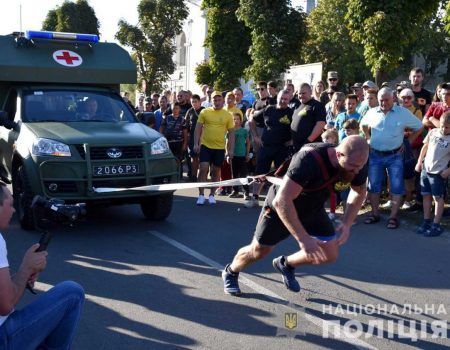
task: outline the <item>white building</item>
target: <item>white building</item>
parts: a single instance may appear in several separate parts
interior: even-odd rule
[[[175,38],[177,50],[174,59],[176,66],[175,72],[170,76],[170,80],[166,83],[167,87],[173,91],[178,91],[182,89],[188,89],[195,93],[201,93],[201,89],[195,81],[195,67],[203,61],[209,59],[208,51],[204,46],[204,42],[207,32],[207,25],[205,13],[200,9],[202,0],[186,0],[189,11],[189,15],[184,24],[182,33]]]

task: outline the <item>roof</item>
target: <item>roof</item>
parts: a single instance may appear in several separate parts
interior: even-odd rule
[[[0,36],[0,81],[15,82],[67,83],[96,84],[136,83],[136,66],[127,51],[114,43],[95,43],[91,44],[66,41],[41,40],[31,41],[22,38],[25,45],[17,45],[15,37],[12,35]],[[69,58],[67,67],[59,62],[64,62],[65,57],[72,57],[72,62]],[[78,60],[79,66],[72,63]]]

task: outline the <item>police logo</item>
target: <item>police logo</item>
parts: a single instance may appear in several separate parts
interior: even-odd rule
[[[112,158],[116,159],[121,157],[123,153],[122,152],[120,149],[115,148],[111,148],[106,151],[106,152],[109,157]]]
[[[291,330],[297,327],[297,313],[285,313],[285,327]]]

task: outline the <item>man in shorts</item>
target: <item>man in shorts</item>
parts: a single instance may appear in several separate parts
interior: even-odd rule
[[[236,296],[241,295],[238,282],[239,272],[252,263],[263,258],[271,252],[277,243],[292,235],[299,244],[300,250],[290,256],[281,256],[273,260],[273,266],[281,275],[286,288],[294,292],[300,292],[300,286],[295,277],[295,268],[301,265],[331,263],[337,260],[339,246],[347,242],[351,226],[366,197],[367,163],[369,151],[369,146],[362,137],[354,135],[345,138],[339,146],[334,147],[328,144],[318,143],[306,145],[294,155],[280,186],[272,185],[269,191],[258,221],[252,242],[239,250],[231,263],[226,265],[222,273],[225,293]],[[348,184],[351,188],[342,222],[335,229],[324,208],[324,205],[334,185],[339,182]],[[336,237],[336,231],[341,234]]]
[[[200,112],[194,134],[194,153],[199,154],[200,169],[199,174],[199,182],[206,182],[209,170],[211,165],[212,182],[220,181],[221,167],[226,155],[231,161],[233,157],[235,137],[234,130],[234,123],[232,115],[223,108],[224,104],[224,99],[222,95],[219,91],[214,91],[211,96],[213,103],[213,107],[209,107],[204,109]],[[199,188],[199,196],[197,200],[197,205],[205,205],[204,188]],[[208,200],[209,204],[216,204],[214,196],[215,188],[211,188]],[[228,140],[225,145],[225,137],[228,132]]]

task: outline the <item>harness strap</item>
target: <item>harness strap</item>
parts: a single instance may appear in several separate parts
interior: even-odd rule
[[[337,174],[331,178],[330,179],[329,173],[322,156],[320,155],[318,151],[312,148],[310,148],[311,150],[310,154],[311,153],[314,157],[319,165],[320,168],[325,181],[322,185],[316,188],[308,189],[310,188],[303,188],[303,192],[309,192],[318,191],[324,189],[324,188],[328,188],[331,193],[333,190],[333,188],[332,184],[337,180],[338,176],[338,174]]]

